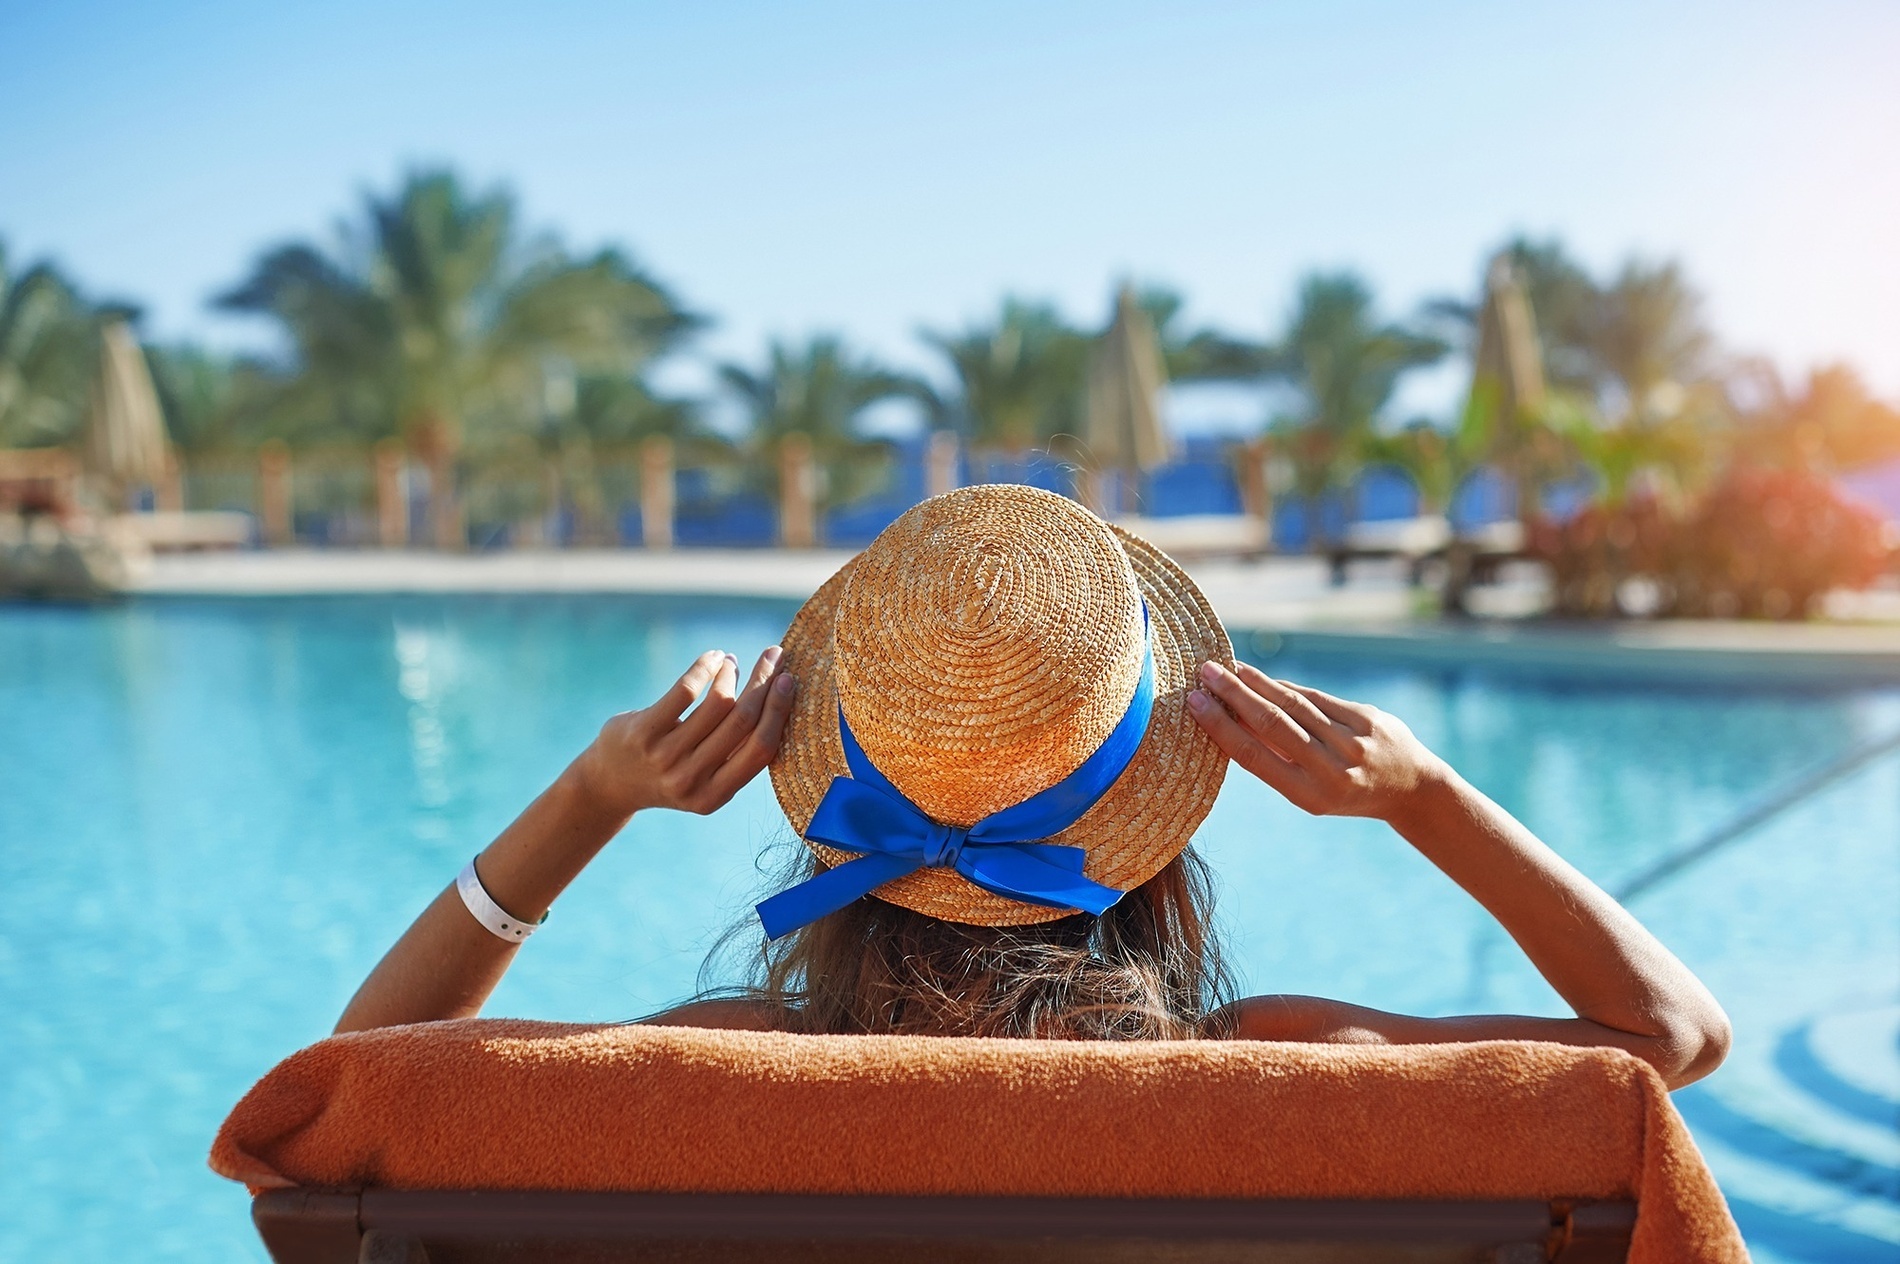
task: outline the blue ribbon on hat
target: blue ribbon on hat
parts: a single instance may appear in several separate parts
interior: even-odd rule
[[[777,938],[848,905],[886,883],[924,868],[951,868],[985,891],[1030,904],[1103,913],[1125,893],[1084,876],[1085,848],[1041,842],[1073,825],[1107,792],[1130,763],[1148,729],[1154,698],[1154,664],[1145,603],[1143,664],[1134,694],[1116,727],[1083,764],[1057,784],[964,828],[935,822],[891,784],[866,756],[840,710],[839,732],[850,777],[834,777],[806,829],[805,839],[861,854],[755,906],[769,938]]]

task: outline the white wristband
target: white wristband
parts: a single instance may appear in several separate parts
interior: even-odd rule
[[[468,911],[482,926],[499,938],[514,943],[522,942],[538,928],[539,923],[529,923],[511,916],[495,902],[480,881],[472,858],[457,877],[456,889]],[[545,913],[540,921],[547,921]]]

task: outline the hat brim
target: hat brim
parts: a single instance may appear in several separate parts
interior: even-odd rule
[[[1157,691],[1149,726],[1135,758],[1108,792],[1071,827],[1048,841],[1085,848],[1087,877],[1124,892],[1156,875],[1185,848],[1217,797],[1229,761],[1194,721],[1185,704],[1199,664],[1210,659],[1232,666],[1232,645],[1213,608],[1187,574],[1161,550],[1111,523],[1148,606]],[[853,566],[850,562],[805,602],[783,637],[783,669],[797,674],[800,689],[770,776],[780,805],[801,838],[833,778],[848,775],[838,728],[839,705],[833,678],[832,650],[837,611]],[[947,869],[923,869],[878,888],[875,897],[948,921],[983,926],[1027,925],[1057,919],[1074,911],[1026,904],[987,892]],[[828,867],[846,863],[856,855],[816,843],[807,844]]]

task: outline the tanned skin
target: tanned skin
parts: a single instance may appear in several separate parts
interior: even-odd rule
[[[1241,1038],[1391,1044],[1513,1039],[1623,1048],[1653,1065],[1672,1089],[1701,1078],[1722,1062],[1730,1043],[1729,1020],[1702,983],[1620,905],[1425,747],[1400,720],[1377,709],[1273,678],[1243,663],[1235,671],[1211,662],[1200,669],[1201,686],[1187,700],[1197,722],[1232,760],[1308,813],[1382,819],[1495,917],[1577,1016],[1568,1020],[1507,1015],[1417,1018],[1314,997],[1262,995],[1234,1005],[1235,1031]]]
[[[494,901],[518,920],[537,921],[598,852],[622,830],[637,811],[663,807],[706,815],[724,804],[770,762],[778,747],[796,688],[796,678],[779,670],[781,648],[773,646],[759,658],[743,691],[737,691],[737,660],[719,650],[703,653],[658,702],[643,710],[615,715],[591,744],[475,861],[479,879]],[[336,1032],[477,1015],[521,946],[497,937],[473,920],[452,884],[443,890],[381,960],[349,1003],[338,1022]]]
[[[1223,1016],[1239,1039],[1399,1044],[1515,1039],[1622,1048],[1653,1065],[1672,1088],[1694,1081],[1720,1065],[1730,1043],[1729,1021],[1703,984],[1624,909],[1419,742],[1403,723],[1380,710],[1267,676],[1253,667],[1207,663],[1188,702],[1196,721],[1232,760],[1308,813],[1382,819],[1493,915],[1577,1015],[1566,1019],[1506,1015],[1418,1018],[1307,996],[1259,996],[1236,1002]],[[476,860],[479,877],[496,902],[516,918],[535,920],[638,811],[659,807],[709,814],[766,767],[777,751],[796,686],[774,646],[763,654],[741,690],[733,657],[709,651],[653,706],[613,717],[590,746]],[[338,1021],[337,1032],[476,1015],[520,947],[490,934],[466,912],[451,884],[433,901],[367,978]],[[649,1021],[705,1027],[772,1028],[782,1017],[755,1003],[721,1000],[684,1005]]]

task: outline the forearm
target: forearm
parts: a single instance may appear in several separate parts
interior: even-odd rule
[[[452,884],[439,894],[377,965],[349,1003],[336,1026],[337,1032],[476,1015],[502,977],[520,946],[491,934],[468,912]],[[496,903],[513,916],[529,922],[538,921],[568,884],[625,824],[629,817],[599,806],[585,790],[572,765],[476,858],[479,879]]]
[[[1441,763],[1388,819],[1397,831],[1493,915],[1580,1019],[1654,1043],[1652,1060],[1694,1073],[1704,1060],[1719,1061],[1728,1043],[1728,1026],[1723,1011],[1697,978],[1626,910],[1495,803]]]
[[[475,860],[479,881],[509,918],[536,923],[571,881],[640,809],[665,808],[702,813],[714,811],[767,766],[777,749],[795,690],[796,678],[777,671],[781,650],[775,645],[761,654],[743,694],[736,694],[736,659],[720,650],[707,651],[653,706],[612,716],[591,745]],[[476,1015],[507,969],[520,945],[490,932],[469,912],[452,886],[438,895],[371,973],[339,1018],[337,1032]]]
[[[1254,667],[1209,662],[1199,670],[1203,687],[1187,699],[1197,721],[1226,754],[1309,813],[1382,818],[1495,916],[1579,1017],[1553,1020],[1504,1015],[1415,1019],[1314,998],[1258,997],[1239,1002],[1230,1016],[1242,1036],[1267,1039],[1426,1041],[1488,1039],[1522,1039],[1615,1045],[1650,1061],[1673,1087],[1693,1080],[1719,1064],[1730,1040],[1726,1016],[1698,980],[1618,904],[1423,746],[1401,721],[1375,708],[1269,677]]]
[[[1675,1046],[1665,1038],[1642,1035],[1586,1018],[1551,1018],[1506,1014],[1472,1015],[1426,1018],[1378,1010],[1321,997],[1289,995],[1247,997],[1217,1014],[1212,1026],[1239,1038],[1338,1044],[1372,1044],[1393,1045],[1488,1041],[1534,1041],[1588,1047],[1618,1047],[1653,1065],[1671,1090],[1693,1081],[1712,1070],[1719,1059],[1705,1043]]]

